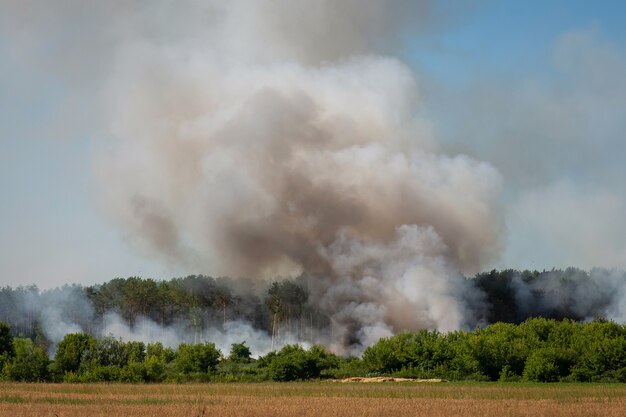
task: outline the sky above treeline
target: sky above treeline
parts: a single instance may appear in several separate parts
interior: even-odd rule
[[[301,45],[308,53],[275,47],[271,40],[257,46],[241,45],[259,24],[256,16],[264,2],[239,1],[228,11],[229,31],[233,40],[218,39],[225,60],[245,59],[266,65],[291,59],[306,68],[318,68],[361,55],[390,57],[407,66],[417,86],[418,98],[412,108],[441,155],[463,154],[494,167],[502,181],[496,204],[503,220],[500,254],[483,263],[482,268],[550,269],[570,266],[626,269],[626,27],[626,3],[621,1],[443,1],[423,2],[365,1],[360,8],[398,9],[402,15],[361,25],[348,6],[336,15],[321,16],[339,26],[355,24],[356,30],[339,31],[335,50],[309,42]],[[217,38],[210,28],[224,17],[201,2],[117,2],[8,0],[0,8],[0,287],[35,284],[43,288],[72,283],[93,284],[121,276],[140,276],[162,279],[191,274],[217,274],[210,266],[194,267],[155,252],[138,241],[116,213],[120,195],[101,188],[102,172],[117,166],[99,163],[103,157],[124,148],[110,149],[120,132],[134,132],[115,111],[128,105],[123,99],[130,84],[122,73],[129,67],[154,57],[144,51],[159,48],[159,54],[179,56],[182,43],[198,51]],[[315,1],[300,6],[313,9],[297,15],[317,17]],[[152,99],[160,100],[158,90],[172,88],[164,77]],[[147,79],[153,76],[148,65],[141,67]],[[247,52],[230,57],[231,48]],[[196,68],[192,57],[187,67]]]

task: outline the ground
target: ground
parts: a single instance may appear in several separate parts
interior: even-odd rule
[[[274,416],[383,416],[422,415],[431,417],[442,416],[623,416],[626,409],[626,384],[553,384],[483,383],[445,383],[386,382],[374,384],[328,382],[266,383],[148,384],[36,384],[0,383],[0,416],[56,416],[60,417],[83,416]]]

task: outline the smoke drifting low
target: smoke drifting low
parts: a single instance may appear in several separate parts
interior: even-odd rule
[[[120,51],[110,83],[111,118],[116,139],[97,162],[106,204],[119,223],[141,248],[161,259],[211,274],[265,278],[306,274],[317,277],[312,294],[330,310],[342,333],[337,340],[358,346],[403,329],[434,328],[451,331],[475,320],[475,313],[465,300],[479,297],[466,287],[461,274],[474,274],[499,255],[502,223],[497,203],[501,178],[490,165],[462,155],[452,156],[440,153],[429,123],[419,118],[419,90],[411,71],[397,59],[378,55],[380,44],[371,39],[393,39],[406,11],[400,2],[341,2],[320,2],[318,10],[310,10],[307,2],[274,2],[267,9],[254,2],[214,3],[209,27],[181,42],[165,45],[142,38]]]
[[[95,337],[112,336],[128,341],[157,342],[175,348],[181,343],[213,342],[225,355],[233,343],[246,342],[255,356],[262,355],[290,343],[309,345],[320,343],[339,353],[360,354],[365,346],[375,343],[379,338],[405,328],[428,328],[455,329],[461,326],[472,329],[497,321],[519,323],[530,317],[565,318],[582,321],[605,319],[624,323],[626,319],[626,272],[597,269],[588,272],[573,268],[540,272],[507,270],[479,274],[472,278],[458,277],[454,287],[449,281],[438,279],[421,264],[433,261],[415,261],[413,252],[403,248],[416,245],[414,231],[408,228],[399,231],[398,244],[361,246],[351,241],[348,250],[359,249],[353,253],[343,252],[341,246],[331,248],[344,265],[335,265],[338,277],[302,275],[296,279],[269,283],[261,281],[193,276],[158,282],[140,278],[117,279],[93,287],[69,286],[42,291],[34,287],[0,288],[0,320],[9,324],[15,333],[30,337],[54,351],[57,343],[68,333],[87,332]],[[360,268],[371,272],[350,276],[343,273],[345,267],[349,272]],[[391,262],[383,264],[378,261],[381,255]],[[408,316],[402,309],[409,309],[415,314]],[[454,315],[461,306],[463,316]],[[427,268],[438,269],[430,263]],[[427,287],[429,291],[416,291]]]

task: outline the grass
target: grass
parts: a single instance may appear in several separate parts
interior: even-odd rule
[[[364,384],[323,381],[294,383],[220,383],[198,384],[40,384],[0,383],[0,416],[81,416],[85,415],[96,416],[124,415],[131,416],[201,416],[218,415],[223,416],[320,415],[343,416],[417,415],[444,416],[622,416],[626,407],[626,384],[539,384],[517,383],[454,383],[432,384],[398,383]]]

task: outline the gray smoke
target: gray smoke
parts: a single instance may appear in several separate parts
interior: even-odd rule
[[[114,139],[97,162],[106,205],[123,229],[130,232],[139,248],[160,258],[192,269],[218,274],[264,278],[305,273],[320,277],[312,293],[333,318],[337,343],[360,346],[403,329],[432,328],[452,331],[476,320],[475,311],[466,301],[480,298],[467,288],[461,274],[473,274],[499,255],[502,219],[497,204],[501,178],[490,165],[462,155],[442,155],[430,124],[419,116],[420,96],[416,80],[407,66],[397,59],[380,55],[385,43],[400,36],[405,16],[420,17],[412,23],[427,29],[429,4],[409,7],[399,2],[321,1],[314,7],[303,1],[255,2],[210,2],[205,27],[177,42],[163,42],[140,35],[117,52],[108,97]]]
[[[544,272],[536,279],[527,281],[518,276],[513,277],[512,286],[515,292],[516,301],[522,317],[535,316],[547,316],[568,317],[583,320],[605,319],[622,323],[626,322],[626,273],[622,271],[595,268],[588,272],[572,268],[563,271],[559,270]]]

